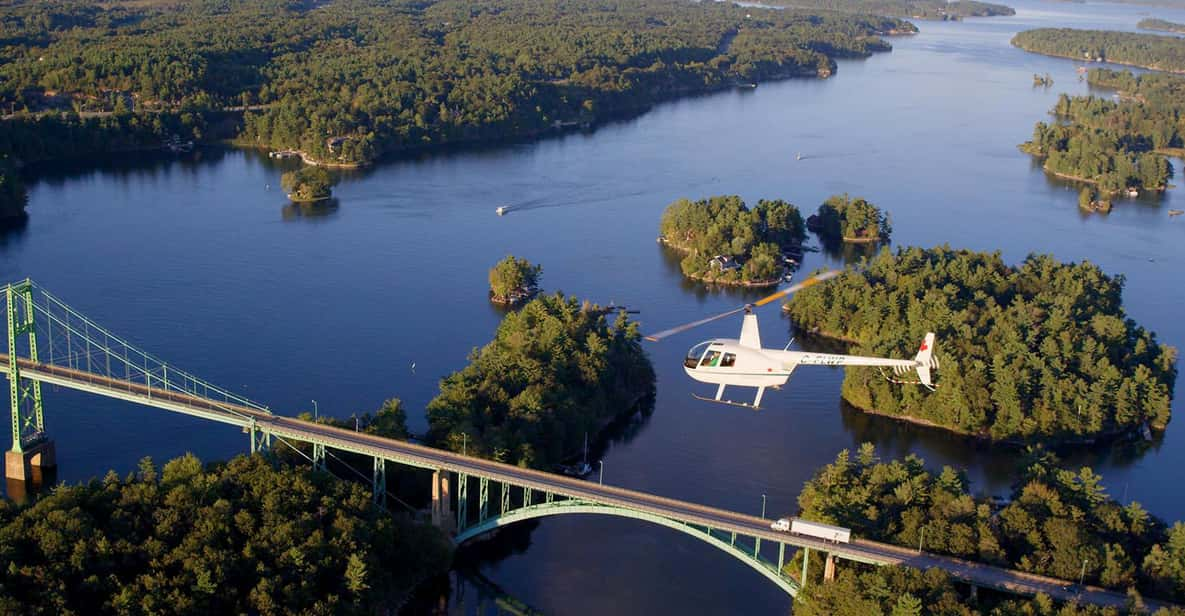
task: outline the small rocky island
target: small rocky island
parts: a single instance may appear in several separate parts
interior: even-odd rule
[[[739,196],[731,195],[693,201],[681,199],[669,205],[662,216],[659,242],[686,255],[680,263],[682,272],[688,278],[729,285],[754,286],[776,285],[802,258],[801,244],[805,237],[805,224],[797,207],[783,200],[760,200],[754,208],[748,208]]]
[[[281,185],[290,200],[299,203],[308,203],[326,200],[332,196],[331,190],[334,178],[325,169],[318,167],[306,167],[298,170],[284,173],[281,179]]]
[[[810,216],[807,221],[807,227],[825,242],[870,243],[889,240],[891,233],[890,217],[878,207],[862,198],[851,198],[846,193],[842,195],[834,195],[820,205],[816,214]]]
[[[495,303],[507,305],[513,305],[526,301],[538,293],[539,289],[538,283],[542,270],[541,266],[532,264],[526,260],[509,255],[494,266],[489,272],[490,298]]]

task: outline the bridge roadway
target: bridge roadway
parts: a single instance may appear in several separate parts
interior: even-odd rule
[[[1125,606],[1127,595],[1091,586],[1075,589],[1067,581],[861,539],[843,545],[772,530],[767,519],[749,515],[506,464],[274,414],[248,407],[225,403],[78,370],[19,359],[19,369],[23,378],[209,419],[267,433],[304,442],[317,442],[333,448],[433,470],[445,470],[578,499],[640,511],[714,529],[834,554],[838,558],[878,565],[905,565],[921,569],[941,568],[960,581],[1030,597],[1040,591],[1056,599],[1108,606]],[[0,372],[8,373],[8,356],[0,353]],[[1172,604],[1148,600],[1145,604],[1152,610]]]

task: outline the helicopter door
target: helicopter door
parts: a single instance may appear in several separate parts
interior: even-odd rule
[[[736,359],[736,355],[732,353],[724,353],[719,365],[721,367],[730,368],[734,366]]]
[[[702,367],[717,367],[720,363],[722,354],[720,351],[710,350],[705,355],[699,366]]]

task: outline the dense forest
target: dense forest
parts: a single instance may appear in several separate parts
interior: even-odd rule
[[[888,214],[873,204],[862,198],[853,198],[845,194],[832,196],[820,205],[816,213],[808,219],[808,226],[827,242],[854,242],[887,241],[891,234],[891,225]]]
[[[1063,264],[1048,256],[1032,255],[1018,266],[1005,265],[999,253],[980,253],[942,248],[883,250],[861,270],[850,270],[830,282],[798,291],[786,306],[789,313],[799,326],[857,342],[854,350],[864,355],[899,356],[912,349],[928,330],[937,333],[936,355],[941,363],[935,392],[890,382],[871,368],[846,368],[842,397],[857,408],[930,424],[992,440],[1023,441],[1088,441],[1104,435],[1135,432],[1146,426],[1162,431],[1170,419],[1177,349],[1157,343],[1155,336],[1127,317],[1122,306],[1123,276],[1110,277],[1088,262]]]
[[[1137,27],[1141,29],[1156,31],[1160,31],[1178,33],[1185,33],[1185,24],[1177,23],[1155,18],[1145,18],[1138,22]]]
[[[393,516],[373,505],[367,490],[324,473],[274,466],[262,456],[237,457],[225,463],[205,465],[191,455],[172,460],[159,469],[146,458],[137,473],[121,478],[114,474],[77,486],[59,486],[28,506],[0,502],[0,614],[148,614],[152,613],[255,614],[369,614],[393,612],[423,577],[446,571],[452,558],[448,540],[432,527]]]
[[[687,199],[681,199],[670,204],[664,212],[660,224],[661,238],[664,244],[687,254],[681,262],[682,271],[687,277],[728,284],[769,284],[779,282],[784,272],[783,248],[800,245],[805,237],[805,224],[797,206],[781,200],[761,200],[750,210],[738,195],[713,197],[693,202]]]
[[[620,312],[611,327],[603,310],[558,293],[533,299],[517,311],[507,314],[489,344],[471,354],[470,365],[442,380],[440,394],[426,407],[429,426],[426,441],[435,446],[528,467],[550,468],[580,448],[586,434],[596,435],[611,420],[639,408],[639,404],[653,396],[655,381],[653,369],[641,346],[637,325]]]
[[[921,541],[926,550],[1075,581],[1084,575],[1085,582],[1123,591],[1134,586],[1141,594],[1176,601],[1185,598],[1185,524],[1179,522],[1169,527],[1134,502],[1124,505],[1106,496],[1101,477],[1088,468],[1071,470],[1059,467],[1056,457],[1039,448],[1028,450],[1012,494],[1001,502],[972,497],[966,474],[947,466],[936,476],[925,469],[924,461],[912,454],[902,460],[880,461],[872,444],[866,442],[853,457],[845,450],[807,482],[798,499],[802,517],[852,528],[859,536],[916,548]]]
[[[1123,95],[1117,102],[1103,97],[1061,95],[1052,112],[1058,121],[1051,123],[1037,122],[1031,140],[1020,146],[1025,152],[1044,158],[1044,169],[1056,174],[1093,183],[1104,197],[1130,189],[1143,190],[1164,190],[1173,174],[1172,166],[1162,154],[1179,154],[1185,132],[1185,77],[1161,74],[1133,75],[1129,72],[1096,69],[1089,72],[1088,81],[1093,86],[1122,90]]]
[[[528,298],[537,292],[542,269],[540,265],[534,265],[525,259],[517,258],[512,255],[508,256],[497,263],[489,272],[490,296],[493,302],[507,304],[515,304]]]
[[[340,0],[328,4],[290,0],[247,0],[97,4],[80,0],[7,2],[0,13],[0,109],[20,120],[0,140],[18,147],[10,151],[23,160],[71,154],[78,156],[129,146],[152,147],[173,133],[187,139],[235,137],[243,145],[302,150],[315,159],[340,163],[365,162],[386,152],[453,142],[529,135],[638,109],[673,96],[728,87],[736,83],[796,76],[830,76],[837,57],[861,57],[891,48],[877,35],[915,30],[898,19],[815,11],[745,9],[725,3],[691,3],[678,0],[595,0],[575,4],[558,0],[496,0],[478,5],[466,1]],[[38,119],[42,112],[61,110],[70,114]]]
[[[960,20],[965,17],[1007,16],[1015,14],[1015,10],[1004,5],[973,0],[957,0],[950,2],[943,0],[772,0],[769,4],[800,8],[831,10],[843,12],[880,15],[929,20]]]
[[[1185,40],[1179,37],[1103,30],[1084,30],[1065,28],[1041,28],[1017,33],[1011,43],[1027,51],[1090,62],[1095,61],[1132,65],[1150,69],[1174,72],[1185,72]]]
[[[901,566],[870,567],[846,562],[838,571],[836,579],[830,584],[815,583],[808,585],[796,600],[793,613],[797,616],[1096,616],[1134,616],[1147,613],[1137,609],[1106,608],[1075,603],[1057,603],[1044,594],[1031,598],[988,596],[981,592],[977,601],[968,601],[966,587],[960,587],[950,575],[939,569],[922,570]],[[1152,616],[1185,616],[1185,609],[1176,607],[1156,611]],[[1140,605],[1138,599],[1133,596],[1133,607]]]
[[[15,169],[10,163],[7,157],[0,156],[0,226],[24,218],[27,199],[25,189]]]

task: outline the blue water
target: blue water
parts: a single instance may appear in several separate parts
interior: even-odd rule
[[[486,270],[510,252],[544,265],[544,288],[639,309],[646,330],[661,329],[739,305],[759,293],[710,290],[681,280],[677,265],[654,242],[661,210],[675,198],[738,193],[747,199],[786,198],[808,211],[837,191],[861,195],[891,210],[897,244],[1000,250],[1010,262],[1039,251],[1067,260],[1087,259],[1127,278],[1126,302],[1130,315],[1170,344],[1184,348],[1185,220],[1167,218],[1168,208],[1185,209],[1182,190],[1120,202],[1110,216],[1082,214],[1074,187],[1049,178],[1016,148],[1063,92],[1086,93],[1071,61],[1026,54],[1007,44],[1019,29],[1055,25],[1132,29],[1144,13],[1182,23],[1185,12],[1123,5],[1024,2],[1015,17],[920,24],[920,35],[893,39],[894,52],[842,63],[832,79],[785,81],[664,104],[637,118],[542,141],[391,161],[342,177],[334,207],[305,211],[287,204],[277,185],[284,166],[252,152],[208,149],[187,160],[147,156],[39,170],[31,185],[27,229],[0,239],[0,276],[33,278],[84,313],[172,363],[288,414],[312,409],[342,417],[375,409],[388,396],[405,400],[414,432],[425,428],[422,410],[443,376],[464,366],[468,352],[489,340],[502,314],[486,301]],[[659,376],[656,411],[631,438],[614,442],[604,456],[605,482],[728,508],[757,512],[764,492],[772,516],[792,511],[802,482],[840,450],[873,440],[885,456],[916,452],[933,465],[967,466],[977,491],[1003,493],[1011,481],[1014,451],[969,445],[946,435],[845,411],[838,398],[842,372],[827,368],[799,371],[785,391],[768,393],[760,413],[697,402],[690,393],[711,393],[682,374],[681,354],[700,339],[736,335],[740,321],[726,320],[648,348]],[[544,520],[529,536],[529,548],[481,567],[490,580],[542,611],[561,614],[784,613],[791,603],[763,578],[689,537],[629,520],[573,517]],[[189,451],[213,460],[246,450],[246,435],[197,420],[61,391],[47,392],[47,424],[57,442],[61,478],[74,483],[113,469],[127,473],[143,455],[162,460]],[[1185,463],[1185,433],[1175,423],[1148,452],[1103,448],[1076,457],[1105,475],[1110,491],[1169,519],[1185,518],[1185,492],[1162,489]],[[790,324],[774,309],[761,315],[765,343],[785,345]],[[476,609],[478,592],[450,601],[457,613]],[[1051,89],[1032,88],[1031,74],[1049,72],[1056,81]],[[838,263],[811,252],[805,267]],[[520,207],[502,218],[492,211],[506,202]]]

